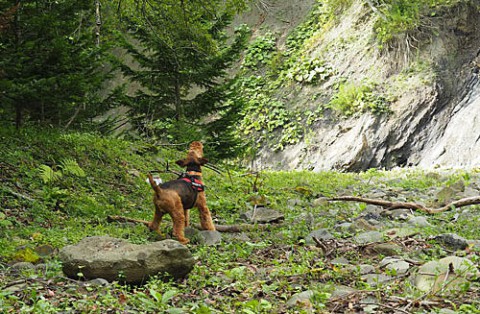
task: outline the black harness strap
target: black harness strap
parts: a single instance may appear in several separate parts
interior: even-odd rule
[[[194,200],[192,204],[189,208],[193,208],[195,205],[198,197],[198,193],[204,191],[205,187],[201,181],[194,176],[186,174],[187,173],[182,173],[182,175],[178,178],[181,180],[191,187],[194,193]]]

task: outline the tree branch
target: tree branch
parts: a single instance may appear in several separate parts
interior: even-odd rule
[[[433,214],[443,212],[448,210],[452,208],[458,208],[466,206],[480,204],[480,197],[476,197],[464,198],[450,203],[442,207],[438,208],[428,208],[423,205],[417,203],[409,202],[393,202],[376,199],[372,199],[360,197],[350,196],[339,196],[341,197],[328,198],[327,201],[343,201],[360,202],[368,204],[381,206],[389,210],[401,208],[407,209],[418,210],[429,214]]]

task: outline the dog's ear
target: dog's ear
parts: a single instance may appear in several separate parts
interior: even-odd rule
[[[176,163],[178,165],[181,167],[183,167],[187,166],[187,160],[185,159],[181,159],[183,160],[177,160]]]
[[[199,158],[198,160],[200,165],[202,166],[208,163],[208,159],[201,157],[203,158]]]

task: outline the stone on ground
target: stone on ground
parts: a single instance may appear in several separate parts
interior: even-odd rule
[[[90,279],[103,278],[111,282],[117,280],[127,283],[136,284],[145,282],[150,276],[168,274],[175,278],[182,278],[190,272],[194,265],[194,259],[187,247],[174,240],[165,240],[141,245],[133,244],[121,239],[105,236],[86,237],[77,244],[64,247],[60,252],[59,257],[62,262],[64,273],[69,277]]]

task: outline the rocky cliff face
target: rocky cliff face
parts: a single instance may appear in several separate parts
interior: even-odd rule
[[[299,91],[285,92],[290,106],[315,108],[322,99],[315,101],[311,96],[320,91],[329,95],[334,85],[341,77],[354,81],[373,80],[396,99],[391,105],[392,113],[388,115],[375,115],[369,112],[357,114],[348,118],[341,118],[328,113],[308,129],[304,139],[296,145],[288,146],[283,151],[274,151],[266,147],[262,148],[254,162],[256,168],[295,169],[359,171],[374,167],[390,168],[398,166],[447,167],[480,167],[480,113],[480,14],[479,5],[460,4],[453,8],[442,10],[412,33],[397,37],[392,46],[386,49],[379,49],[373,41],[373,27],[376,16],[364,1],[354,1],[350,7],[343,11],[336,24],[308,49],[311,56],[319,56],[336,69],[336,74],[321,86],[303,88]],[[264,23],[263,28],[275,27],[282,19],[278,17],[293,1],[272,1],[276,4],[270,8],[266,19],[257,17],[257,25]],[[306,5],[311,7],[313,2],[296,1],[302,3],[303,13]]]

